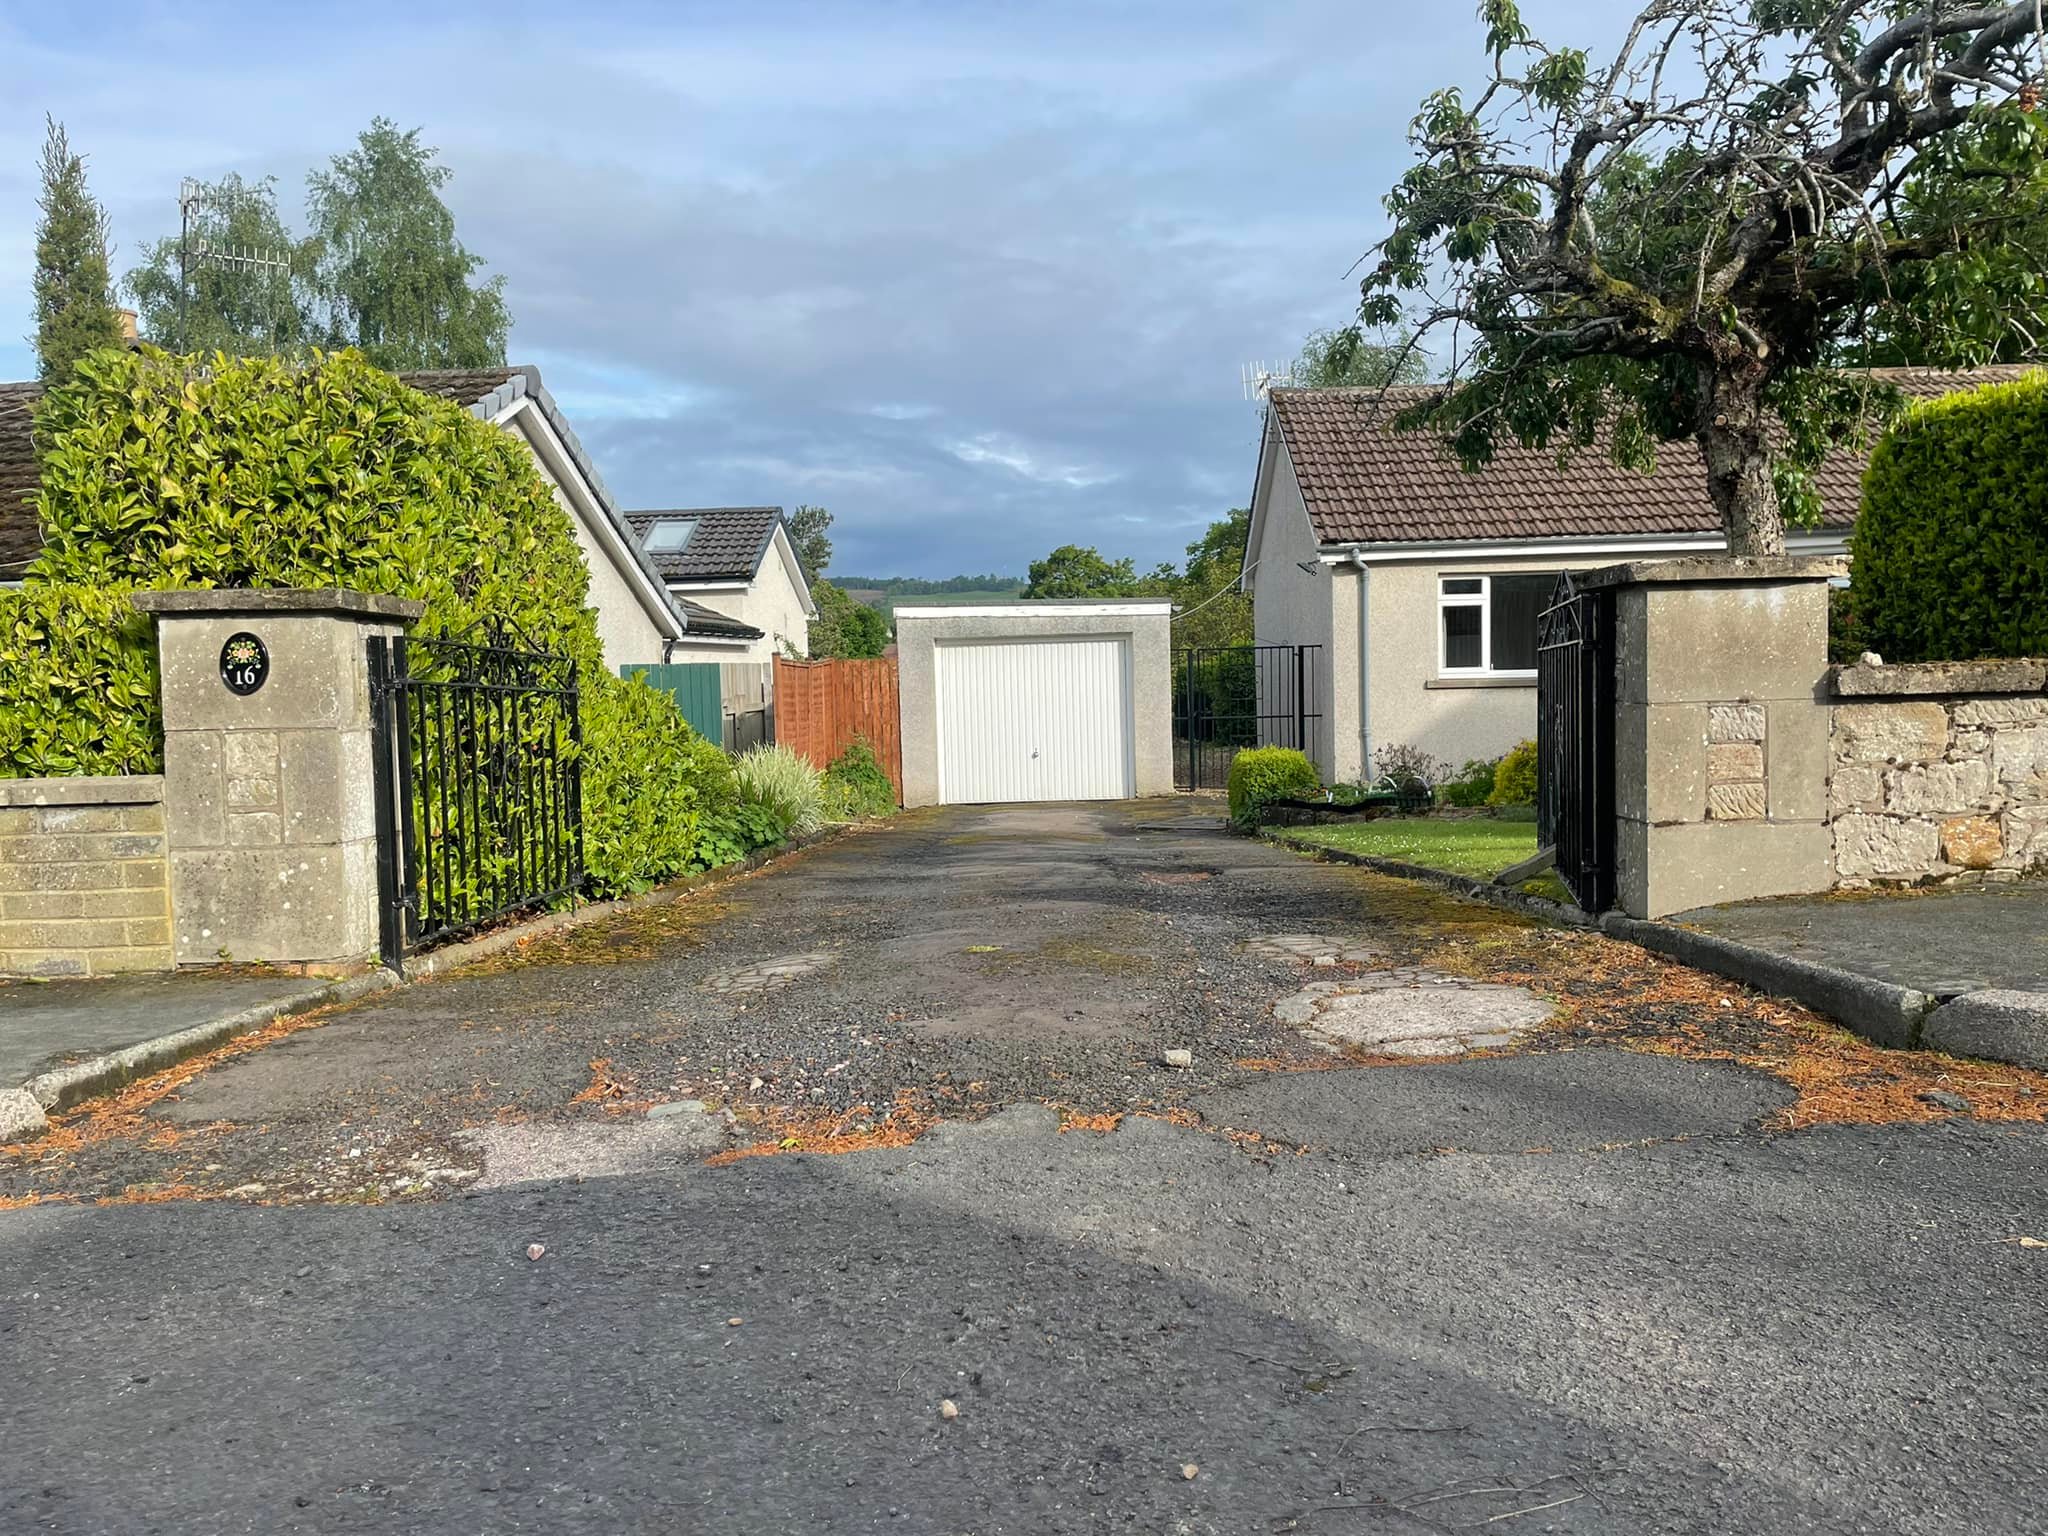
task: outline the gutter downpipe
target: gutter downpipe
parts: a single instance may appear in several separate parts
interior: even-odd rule
[[[1361,753],[1359,780],[1360,784],[1369,784],[1371,779],[1370,670],[1369,647],[1369,568],[1361,552],[1355,548],[1351,552],[1351,562],[1359,576],[1358,610],[1359,741]]]

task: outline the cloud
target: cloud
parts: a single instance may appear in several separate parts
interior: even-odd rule
[[[423,21],[416,8],[369,6],[344,20],[267,7],[240,14],[154,7],[104,19],[179,102],[173,117],[106,71],[101,30],[46,12],[0,24],[0,55],[36,89],[0,92],[0,198],[26,214],[43,109],[67,118],[126,251],[174,227],[177,176],[275,172],[294,211],[305,168],[345,144],[374,111],[422,125],[455,174],[448,193],[464,240],[508,278],[515,361],[538,363],[614,490],[631,506],[820,501],[833,510],[837,568],[871,574],[1016,570],[1061,542],[1093,543],[1145,565],[1169,557],[1249,491],[1258,425],[1238,386],[1244,360],[1289,355],[1310,327],[1342,322],[1356,298],[1343,273],[1378,230],[1377,196],[1400,172],[1405,123],[1423,89],[1473,73],[1472,26],[1326,0],[945,7],[762,2],[630,11],[509,5],[486,17]],[[26,334],[29,247],[15,231],[0,237],[0,338]],[[27,351],[0,344],[0,373],[23,375]]]

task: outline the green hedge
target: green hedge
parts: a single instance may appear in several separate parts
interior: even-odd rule
[[[157,654],[148,618],[132,609],[126,589],[36,582],[0,595],[0,777],[80,776],[154,773],[161,768],[161,728]]]
[[[1525,740],[1517,745],[1501,758],[1496,766],[1493,787],[1486,804],[1497,807],[1510,806],[1533,806],[1536,800],[1538,785],[1538,746],[1534,740]]]
[[[1227,781],[1227,795],[1232,820],[1241,826],[1256,825],[1262,807],[1270,801],[1313,794],[1321,788],[1317,767],[1306,755],[1294,749],[1275,747],[1241,749],[1233,759]]]
[[[1861,511],[1851,538],[1853,607],[1860,645],[1895,663],[2048,654],[2048,372],[1914,405],[1880,440],[1865,477]]]
[[[453,403],[412,390],[352,352],[293,359],[177,358],[147,347],[136,353],[94,353],[37,408],[45,546],[9,609],[8,631],[25,650],[28,706],[1,712],[0,773],[133,771],[160,758],[153,650],[145,631],[114,624],[126,588],[341,587],[424,600],[420,637],[454,636],[485,620],[512,622],[537,646],[573,657],[583,694],[585,862],[599,893],[635,890],[703,864],[727,847],[705,826],[731,799],[729,762],[689,729],[666,694],[607,674],[588,595],[588,574],[571,521],[522,442]],[[112,626],[108,640],[57,616],[80,586],[98,593],[85,612]]]

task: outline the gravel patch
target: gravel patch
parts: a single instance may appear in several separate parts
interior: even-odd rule
[[[1248,1130],[1289,1145],[1313,1146],[1343,1157],[1372,1158],[1454,1149],[1467,1152],[1586,1151],[1657,1140],[1741,1133],[1794,1100],[1793,1090],[1776,1078],[1731,1065],[1597,1048],[1373,1070],[1276,1073],[1197,1099],[1195,1108],[1210,1124]]]

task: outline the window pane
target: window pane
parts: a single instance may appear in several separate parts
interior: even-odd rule
[[[1482,578],[1443,578],[1442,583],[1442,592],[1446,595],[1478,595],[1482,589]]]
[[[1475,605],[1443,608],[1442,615],[1444,630],[1444,663],[1447,669],[1475,669],[1483,665],[1481,650],[1481,609]]]
[[[644,541],[644,547],[651,553],[675,553],[684,549],[695,530],[696,523],[694,519],[671,519],[658,522],[651,526]]]
[[[1556,583],[1555,575],[1528,575],[1524,576],[1494,576],[1491,581],[1491,668],[1495,671],[1534,671],[1537,665],[1536,652],[1540,616]]]

